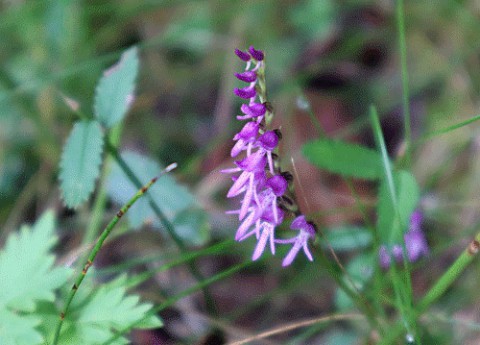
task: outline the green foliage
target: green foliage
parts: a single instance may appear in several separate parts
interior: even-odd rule
[[[354,144],[346,143],[341,141],[328,139],[319,139],[308,143],[303,146],[303,154],[310,162],[318,167],[343,176],[365,179],[377,179],[382,176],[383,172],[381,157],[376,151]]]
[[[149,303],[141,303],[138,295],[127,295],[127,279],[124,274],[115,279],[98,287],[89,279],[83,283],[72,303],[71,309],[64,322],[64,327],[60,337],[60,344],[79,345],[87,344],[92,345],[102,344],[109,339],[117,332],[143,319],[145,315],[153,306]],[[162,326],[161,320],[155,315],[148,318],[134,328],[157,328]],[[44,310],[47,329],[53,330],[58,317],[48,305]],[[124,338],[120,336],[113,344],[119,345],[130,343]]]
[[[60,287],[71,288],[70,284],[66,284],[72,270],[63,266],[54,267],[55,257],[50,251],[57,242],[55,234],[55,218],[52,211],[48,211],[37,221],[33,227],[23,226],[19,233],[14,233],[9,236],[4,247],[0,252],[0,320],[0,345],[30,345],[43,344],[52,337],[59,315],[55,301],[55,293]],[[163,325],[158,317],[152,316],[137,324],[152,307],[150,303],[140,303],[138,295],[126,294],[128,284],[126,276],[122,275],[116,279],[97,288],[91,279],[87,279],[79,290],[65,321],[66,326],[61,336],[62,344],[100,344],[114,335],[114,330],[120,330],[135,324],[137,328],[156,328]],[[123,337],[114,344],[124,344],[128,343]]]
[[[328,242],[335,251],[347,251],[351,250],[364,248],[370,245],[372,240],[372,236],[371,232],[367,228],[357,226],[349,225],[342,226],[328,229],[325,233]]]
[[[105,71],[97,86],[96,91],[94,104],[95,116],[105,127],[110,128],[122,120],[133,102],[134,96],[135,81],[138,73],[139,64],[137,48],[133,47],[123,53],[119,62]]]
[[[75,124],[65,145],[60,164],[60,176],[62,196],[67,206],[71,208],[75,208],[87,199],[94,189],[95,181],[99,175],[102,158],[103,144],[103,132],[98,122],[94,121],[82,121]]]
[[[418,205],[420,194],[419,188],[414,176],[409,172],[401,170],[393,173],[393,179],[397,198],[395,207],[388,184],[385,179],[382,179],[379,190],[377,209],[377,227],[380,237],[381,243],[391,244],[403,242],[403,235],[408,229],[409,220],[412,213]]]
[[[0,252],[0,345],[29,345],[40,344],[43,338],[36,328],[42,321],[42,317],[35,312],[39,301],[45,301],[54,302],[54,291],[65,284],[71,271],[64,267],[54,267],[55,258],[50,251],[57,241],[54,231],[55,225],[55,219],[52,211],[48,211],[39,219],[33,227],[23,226],[20,232],[9,236],[4,247]]]
[[[193,245],[201,245],[207,242],[209,238],[211,227],[207,213],[202,209],[201,210],[198,206],[194,206],[181,211],[176,215],[173,221],[173,224],[177,233],[182,234],[185,238],[185,236],[189,235],[189,242]]]
[[[167,47],[178,48],[188,51],[190,53],[200,53],[207,49],[212,38],[212,12],[208,3],[202,2],[191,2],[189,5],[189,11],[185,11],[185,15],[181,17],[173,24],[168,27],[163,35],[164,42]],[[193,17],[189,13],[196,13]]]
[[[359,344],[358,336],[355,332],[339,329],[335,329],[327,333],[327,334],[323,340],[322,345],[355,345]]]
[[[316,40],[324,40],[334,27],[337,10],[335,2],[331,0],[315,1],[317,0],[303,0],[297,5],[290,14],[290,18],[292,22],[297,28],[299,31],[303,33],[305,39]]]
[[[198,244],[203,243],[206,239],[205,230],[199,232],[199,229],[205,229],[205,223],[204,216],[201,216],[200,222],[196,224],[194,220],[197,216],[193,215],[180,215],[183,211],[190,212],[192,207],[199,209],[194,197],[185,187],[178,184],[173,177],[169,175],[165,175],[154,184],[149,191],[150,194],[157,204],[162,206],[162,210],[169,220],[180,225],[176,230],[178,235],[191,244]],[[107,190],[112,199],[119,204],[125,204],[138,189],[129,179],[123,170],[116,163],[112,169],[108,181]],[[142,184],[147,183],[152,178],[158,175],[162,169],[156,162],[145,156],[131,152],[123,152],[122,157],[126,163],[132,170],[135,175],[139,177]],[[145,223],[149,223],[152,226],[162,230],[161,224],[154,212],[149,203],[148,197],[143,197],[134,204],[126,215],[132,227],[137,228]]]

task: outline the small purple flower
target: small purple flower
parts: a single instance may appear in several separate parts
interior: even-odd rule
[[[273,176],[267,180],[267,185],[272,191],[275,196],[279,197],[283,195],[286,191],[288,187],[288,183],[284,176],[280,175],[275,175]]]
[[[257,94],[255,88],[255,84],[254,84],[244,88],[235,88],[234,91],[235,95],[236,95],[241,98],[246,99],[248,99],[256,97]]]
[[[235,157],[243,150],[247,150],[247,154],[250,154],[252,147],[253,143],[255,143],[258,134],[259,128],[259,124],[255,122],[247,122],[240,132],[234,136],[233,140],[236,140],[237,142],[234,146],[231,151],[231,157]]]
[[[274,235],[275,227],[283,222],[283,212],[280,208],[276,210],[277,217],[276,220],[273,212],[267,208],[262,215],[262,216],[255,229],[251,232],[256,234],[258,241],[251,259],[255,261],[261,256],[265,249],[268,240],[270,243],[271,254],[275,254],[275,237]],[[245,238],[249,236],[247,233],[244,237]]]
[[[256,73],[253,71],[246,71],[242,73],[236,73],[234,74],[239,80],[250,83],[256,81],[257,77]]]
[[[263,104],[253,102],[253,103],[246,105],[248,104],[243,104],[241,107],[241,111],[246,115],[242,116],[237,116],[238,121],[239,120],[245,120],[254,118],[259,118],[260,121],[264,118],[260,118],[258,117],[263,117],[263,116],[266,112],[266,106]]]
[[[261,135],[258,140],[256,144],[260,147],[257,153],[261,154],[266,155],[270,171],[273,176],[274,172],[274,168],[272,152],[278,146],[279,138],[275,132],[276,131],[268,131]]]
[[[263,51],[259,50],[257,50],[252,46],[250,46],[248,50],[250,54],[254,59],[258,61],[262,61],[264,59],[264,55]]]
[[[423,215],[421,211],[417,209],[411,215],[410,220],[410,224],[409,231],[421,231],[421,224],[423,220]]]
[[[227,197],[230,198],[238,195],[244,191],[242,189],[249,180],[252,184],[256,184],[258,181],[259,172],[263,172],[265,168],[267,162],[265,156],[259,159],[252,162],[249,156],[240,161],[236,162],[238,168],[223,170],[223,172],[234,172],[241,171],[241,173],[235,181],[227,194]]]
[[[381,245],[379,249],[379,256],[380,266],[385,269],[389,268],[391,264],[391,258],[389,253],[385,245]]]
[[[275,223],[281,223],[280,218],[282,213],[277,205],[277,198],[283,195],[288,187],[288,183],[282,175],[275,175],[266,181],[264,189],[257,195],[255,192],[255,202],[252,206],[251,198],[247,197],[249,192],[246,193],[239,212],[239,219],[242,220],[248,212],[250,212],[238,229],[235,239],[238,240],[245,238],[246,234],[253,224],[257,222],[267,212],[273,216]],[[257,231],[257,239],[259,235]],[[230,213],[236,212],[235,210]]]
[[[291,224],[290,228],[293,230],[299,230],[298,235],[294,238],[282,240],[276,240],[276,243],[293,243],[292,248],[284,259],[282,263],[283,267],[289,266],[293,261],[298,253],[302,248],[309,261],[313,261],[312,255],[308,247],[308,240],[315,237],[315,230],[314,226],[310,223],[306,221],[305,216],[301,215],[294,219]]]
[[[249,54],[238,49],[235,49],[235,54],[242,60],[246,62],[249,62],[251,58],[251,56]]]
[[[417,230],[411,230],[404,235],[405,245],[406,243],[407,255],[408,259],[412,262],[416,261],[423,256],[429,255],[429,248],[426,239],[423,232],[419,229]]]
[[[407,259],[411,262],[415,262],[423,256],[429,255],[429,248],[424,234],[421,229],[421,225],[423,218],[423,216],[420,210],[416,210],[412,214],[410,218],[409,230],[404,235],[404,241]],[[389,268],[391,264],[392,258],[397,262],[403,262],[403,249],[401,244],[394,244],[390,249],[386,246],[382,245],[379,250],[379,260],[382,268]]]

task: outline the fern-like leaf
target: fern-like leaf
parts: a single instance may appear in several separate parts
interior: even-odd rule
[[[318,167],[343,176],[357,178],[374,180],[382,176],[383,172],[381,156],[375,151],[359,145],[347,143],[341,141],[328,139],[320,139],[308,143],[303,146],[303,154],[310,162]]]
[[[151,309],[152,305],[149,303],[141,303],[138,295],[131,294],[127,294],[127,277],[123,275],[110,282],[103,284],[97,288],[92,282],[84,283],[72,305],[70,317],[65,320],[65,328],[60,337],[63,342],[70,345],[79,345],[88,344],[93,345],[102,344],[114,336],[115,332],[126,328],[144,318],[145,314]],[[137,328],[157,328],[162,326],[162,321],[156,316],[151,316]],[[129,342],[124,338],[121,337],[112,344],[126,344]]]
[[[106,127],[110,128],[123,119],[133,101],[134,97],[135,81],[138,73],[139,63],[137,50],[135,47],[128,50],[123,53],[119,62],[104,72],[104,74],[100,80],[96,89],[94,104],[95,117]]]
[[[42,320],[34,313],[39,301],[49,301],[53,302],[55,290],[66,282],[71,271],[63,267],[54,267],[54,256],[49,252],[56,243],[57,239],[54,233],[55,219],[52,211],[48,211],[39,219],[33,227],[23,226],[19,232],[9,236],[4,247],[0,252],[0,345],[20,345],[25,344],[32,345],[42,343],[42,336],[35,327],[39,325]]]
[[[66,205],[71,208],[75,208],[87,199],[94,190],[95,182],[100,172],[103,148],[103,133],[100,124],[95,121],[82,121],[75,124],[65,145],[62,155],[60,166],[60,178],[62,195]]]

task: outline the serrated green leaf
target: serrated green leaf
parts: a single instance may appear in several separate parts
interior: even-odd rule
[[[0,344],[5,345],[35,345],[43,343],[43,337],[35,328],[41,323],[41,319],[32,315],[20,315],[7,309],[0,308]]]
[[[369,246],[372,240],[372,236],[371,232],[367,229],[363,227],[348,225],[329,229],[325,232],[328,242],[335,251],[345,251],[363,248]]]
[[[188,191],[186,187],[179,185],[171,175],[169,174],[163,176],[149,189],[149,193],[168,219],[173,223],[176,217],[182,212],[193,207],[199,208],[194,196]],[[116,163],[112,168],[108,181],[107,190],[110,197],[121,206],[128,201],[137,191],[137,189],[120,167]],[[125,162],[140,179],[141,183],[147,183],[152,178],[158,175],[162,169],[158,164],[149,158],[133,152],[126,152],[121,155]],[[150,205],[147,196],[140,199],[131,207],[126,215],[132,227],[137,228],[146,223],[161,230],[164,230],[161,224]],[[199,230],[204,225],[199,223],[197,227],[184,226],[180,224],[181,226],[175,228],[177,234],[190,244],[198,244],[203,243],[206,239],[205,233]]]
[[[95,117],[105,126],[110,128],[123,119],[133,101],[134,97],[135,82],[138,72],[139,67],[138,52],[136,46],[124,52],[121,57],[119,62],[105,71],[97,86],[95,95],[94,106]]]
[[[103,132],[98,122],[94,121],[82,121],[75,124],[65,145],[60,164],[60,178],[62,195],[66,205],[71,208],[75,208],[87,199],[94,190],[95,182],[100,172],[103,148]]]
[[[379,153],[371,149],[358,145],[330,139],[320,139],[305,144],[302,150],[304,155],[310,162],[318,167],[343,176],[365,179],[377,179],[382,176],[383,170],[381,157]]]
[[[0,252],[0,344],[39,344],[39,334],[35,327],[41,322],[37,316],[32,315],[39,301],[54,301],[54,291],[59,287],[65,284],[71,271],[64,267],[54,267],[54,257],[49,250],[58,242],[54,232],[55,224],[55,218],[52,211],[48,211],[37,221],[33,227],[23,226],[18,233],[12,233],[7,239],[5,246]]]
[[[403,171],[394,172],[393,176],[397,197],[398,214],[395,209],[387,182],[382,178],[379,190],[379,194],[377,204],[377,227],[381,242],[390,245],[403,242],[403,234],[408,230],[409,220],[412,213],[418,205],[420,195],[419,188],[414,176],[410,172]]]
[[[83,284],[79,292],[83,293],[73,301],[70,316],[65,321],[65,328],[60,337],[62,342],[72,345],[76,345],[89,344],[93,345],[102,344],[113,336],[116,331],[126,328],[142,319],[145,315],[151,309],[152,305],[148,303],[141,303],[138,295],[127,294],[127,280],[125,275],[123,275],[112,281],[97,287],[90,281]],[[146,319],[142,324],[143,328],[157,328],[163,325],[162,321],[155,315]],[[126,344],[129,342],[124,338],[121,337],[112,344]]]

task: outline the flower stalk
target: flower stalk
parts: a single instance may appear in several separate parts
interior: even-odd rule
[[[153,184],[157,181],[159,177],[166,173],[167,173],[176,168],[177,164],[173,163],[163,170],[160,176],[154,178],[137,192],[117,213],[116,215],[109,223],[102,232],[84,265],[82,271],[78,274],[67,298],[67,300],[63,310],[60,314],[53,340],[53,345],[57,345],[59,340],[61,329],[71,303],[82,283],[89,269],[93,264],[94,261],[104,242],[114,228],[117,223],[136,201],[144,195]]]

